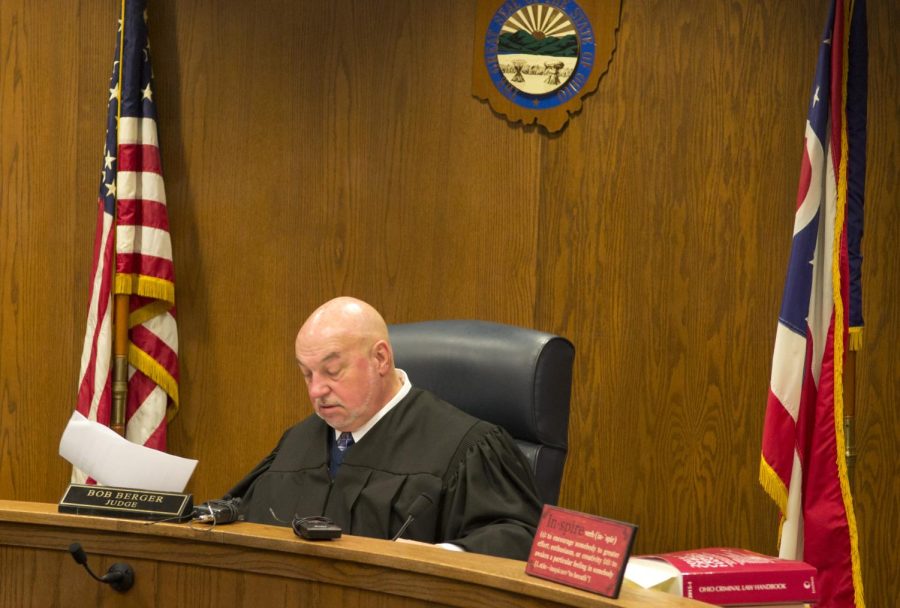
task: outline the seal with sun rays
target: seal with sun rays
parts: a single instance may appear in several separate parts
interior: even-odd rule
[[[573,22],[564,12],[546,4],[531,4],[521,9],[509,17],[501,27],[498,42],[498,60],[505,79],[522,92],[534,95],[543,95],[551,93],[565,84],[567,80],[574,72],[578,56],[578,39]]]
[[[521,106],[536,109],[547,109],[566,102],[584,85],[592,67],[594,37],[591,24],[577,3],[571,0],[563,1],[541,0],[530,2],[519,0],[508,0],[498,9],[489,25],[485,42],[485,58],[493,84],[509,99]]]
[[[474,97],[489,104],[491,109],[512,123],[520,122],[524,125],[538,124],[549,133],[560,131],[581,109],[585,100],[596,91],[601,78],[608,71],[616,46],[616,34],[619,28],[622,0],[476,0],[472,72],[472,93]]]

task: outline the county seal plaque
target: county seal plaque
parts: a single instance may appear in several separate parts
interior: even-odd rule
[[[580,110],[584,97],[596,90],[601,75],[607,70],[615,45],[615,34],[618,27],[620,0],[502,0],[479,0],[477,15],[473,69],[473,96],[489,102],[493,109],[511,121],[529,124],[536,122],[551,132],[559,131],[567,122],[570,116]]]

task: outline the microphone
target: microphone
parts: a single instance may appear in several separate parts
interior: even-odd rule
[[[90,576],[99,582],[110,585],[115,590],[123,593],[129,590],[133,586],[134,580],[134,572],[129,564],[122,562],[115,562],[102,577],[98,577],[87,564],[87,555],[78,541],[69,546],[69,551],[76,563],[83,566]]]
[[[391,540],[395,541],[399,539],[411,523],[420,515],[430,507],[433,503],[432,499],[424,493],[422,493],[413,501],[408,510],[408,515],[406,520],[396,534]]]

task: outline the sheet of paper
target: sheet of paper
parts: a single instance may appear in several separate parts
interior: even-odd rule
[[[671,565],[661,560],[631,557],[626,566],[625,579],[646,589],[654,589],[681,596],[678,570]]]
[[[59,447],[59,455],[102,485],[155,491],[182,492],[199,461],[168,454],[130,442],[106,426],[89,420],[75,410],[62,436]]]

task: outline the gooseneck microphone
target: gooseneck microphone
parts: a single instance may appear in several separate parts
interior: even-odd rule
[[[433,504],[432,499],[424,493],[422,493],[413,501],[408,510],[408,515],[406,520],[396,534],[391,540],[394,541],[398,540],[413,521]]]
[[[108,584],[115,590],[123,593],[129,590],[133,586],[134,580],[134,572],[132,568],[129,564],[122,562],[116,562],[109,568],[106,574],[101,577],[96,576],[87,563],[87,555],[78,541],[69,545],[69,551],[76,563],[82,565],[89,574],[96,580],[104,584]]]

